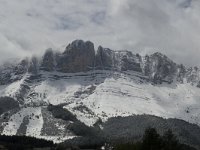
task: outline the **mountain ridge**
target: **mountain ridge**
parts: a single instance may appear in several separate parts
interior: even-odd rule
[[[166,56],[160,53],[144,56],[127,51],[115,51],[107,48],[99,47],[96,53],[92,43],[78,40],[70,43],[62,53],[58,53],[49,48],[41,58],[34,57],[25,59],[18,63],[6,65],[0,69],[0,94],[2,103],[6,108],[0,107],[1,112],[0,117],[0,133],[8,135],[25,135],[48,139],[59,142],[79,136],[70,129],[76,126],[86,128],[84,125],[91,127],[95,126],[98,121],[104,123],[110,118],[121,116],[124,117],[144,114],[158,116],[164,118],[174,118],[181,119],[190,123],[200,126],[200,115],[199,106],[200,88],[198,88],[200,74],[198,68],[186,68],[185,66],[176,64]],[[54,106],[52,112],[47,108]],[[74,115],[76,119],[69,120]],[[102,127],[100,123],[99,127]]]
[[[47,49],[43,56],[40,58],[33,57],[30,59],[27,58],[22,60],[19,64],[9,67],[14,70],[9,73],[15,72],[17,74],[25,74],[26,72],[35,73],[42,70],[51,72],[52,71],[56,71],[64,73],[70,73],[85,72],[93,70],[108,70],[121,72],[126,71],[131,71],[142,72],[143,75],[148,77],[148,78],[152,83],[157,84],[164,82],[170,83],[174,81],[183,82],[185,78],[187,83],[188,82],[200,88],[200,75],[198,67],[190,67],[188,68],[181,64],[176,63],[170,59],[165,55],[159,52],[154,53],[150,55],[142,56],[138,54],[134,54],[130,51],[125,50],[117,51],[112,50],[108,48],[104,48],[101,46],[98,47],[97,51],[95,51],[93,42],[88,41],[84,42],[83,40],[75,40],[67,46],[63,52],[58,52],[51,49]],[[0,69],[0,73],[4,74],[5,69]],[[6,76],[11,78],[11,74],[7,73]],[[0,78],[0,83],[3,84],[3,82]]]

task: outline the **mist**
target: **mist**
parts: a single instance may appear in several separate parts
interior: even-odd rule
[[[0,0],[0,64],[12,58],[22,58],[28,56],[42,54],[47,48],[60,49],[76,39],[91,40],[96,46],[101,45],[116,50],[129,50],[135,53],[139,53],[143,55],[155,52],[161,52],[165,54],[176,62],[185,64],[186,65],[199,66],[200,64],[200,5],[200,1],[196,0],[137,0],[72,0],[36,0],[32,1],[22,0],[9,1],[5,0]]]

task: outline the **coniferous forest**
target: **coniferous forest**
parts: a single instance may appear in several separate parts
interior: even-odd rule
[[[151,128],[147,128],[149,129],[146,129],[142,139],[139,141],[129,142],[125,142],[121,143],[117,142],[101,141],[102,142],[97,141],[95,145],[95,139],[93,145],[87,145],[87,144],[83,146],[77,145],[67,145],[66,143],[56,144],[52,143],[54,142],[44,140],[42,139],[37,139],[33,137],[19,136],[6,136],[4,135],[0,136],[0,149],[5,150],[35,150],[33,149],[42,150],[75,150],[84,149],[99,150],[103,148],[103,149],[108,150],[196,150],[196,149],[190,146],[183,144],[181,144],[174,134],[173,134],[171,130],[166,131],[163,135],[159,135],[156,130],[157,129]]]
[[[133,143],[130,143],[116,144],[113,149],[116,150],[195,150],[195,148],[193,148],[187,145],[183,144],[182,144],[178,141],[176,137],[172,132],[171,130],[166,131],[163,136],[159,135],[155,129],[153,128],[147,128],[145,132],[142,141],[137,142]]]

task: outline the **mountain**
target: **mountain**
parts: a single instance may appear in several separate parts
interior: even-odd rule
[[[177,64],[166,56],[158,52],[151,55],[142,56],[128,51],[116,51],[100,46],[95,51],[93,43],[89,41],[75,40],[67,46],[62,53],[49,48],[41,58],[32,57],[24,59],[17,63],[9,63],[5,64],[0,67],[0,105],[0,133],[8,135],[27,135],[52,140],[55,142],[59,142],[79,136],[72,128],[77,124],[83,128],[92,127],[100,122],[99,127],[103,129],[109,119],[120,116],[123,117],[138,115],[151,115],[161,117],[166,119],[171,118],[180,119],[188,122],[188,133],[193,127],[193,123],[197,129],[200,125],[200,73],[198,67],[194,67],[188,68],[181,64]],[[199,128],[198,132],[191,134],[191,138],[200,137]],[[173,125],[166,125],[170,128]],[[181,127],[180,123],[177,127]],[[196,145],[200,141],[197,140]]]

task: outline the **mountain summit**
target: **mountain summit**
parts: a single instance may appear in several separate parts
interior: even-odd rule
[[[27,72],[36,74],[43,70],[49,72],[55,71],[65,73],[74,73],[91,71],[98,70],[107,70],[119,72],[130,71],[134,71],[140,73],[144,76],[151,82],[156,84],[160,84],[164,82],[172,83],[173,82],[185,82],[190,83],[196,86],[200,86],[199,72],[199,68],[196,67],[192,68],[187,68],[181,64],[181,65],[177,64],[170,59],[166,56],[161,53],[157,52],[151,55],[141,56],[138,54],[134,54],[129,51],[116,51],[106,48],[99,46],[95,54],[94,44],[89,41],[84,42],[83,40],[75,40],[67,46],[63,53],[59,53],[48,48],[42,58],[33,58],[29,60],[27,59],[22,60],[19,64],[15,65],[13,64],[5,67],[0,70],[2,75],[0,79],[0,83],[3,84],[8,82],[12,82],[13,80],[17,80],[23,76]]]
[[[151,55],[141,56],[128,51],[116,51],[100,46],[95,51],[93,43],[89,41],[75,40],[67,46],[63,52],[57,52],[52,49],[48,49],[41,58],[32,57],[24,59],[18,63],[13,64],[11,63],[0,66],[0,116],[0,133],[8,135],[27,135],[52,140],[55,142],[59,142],[76,137],[82,136],[85,130],[91,127],[99,126],[99,129],[106,130],[106,132],[111,132],[111,130],[107,131],[109,124],[105,122],[111,118],[120,116],[121,117],[147,114],[165,118],[172,118],[181,119],[190,123],[196,124],[196,133],[191,134],[190,137],[184,136],[181,137],[184,142],[189,138],[194,138],[199,142],[196,134],[200,131],[199,127],[200,123],[200,104],[199,100],[200,94],[200,73],[198,67],[187,68],[183,65],[177,64],[166,56],[158,52]],[[148,117],[153,119],[148,120],[154,125],[158,124],[161,126],[167,125],[166,129],[169,127],[175,129],[186,123],[172,120],[166,121],[153,117]],[[181,128],[177,134],[178,134],[193,127],[189,124],[186,129]],[[163,124],[156,123],[160,120]],[[142,118],[146,118],[148,116],[142,116]],[[141,121],[140,117],[136,119]],[[148,119],[143,119],[143,122]],[[110,123],[112,124],[112,118]]]

